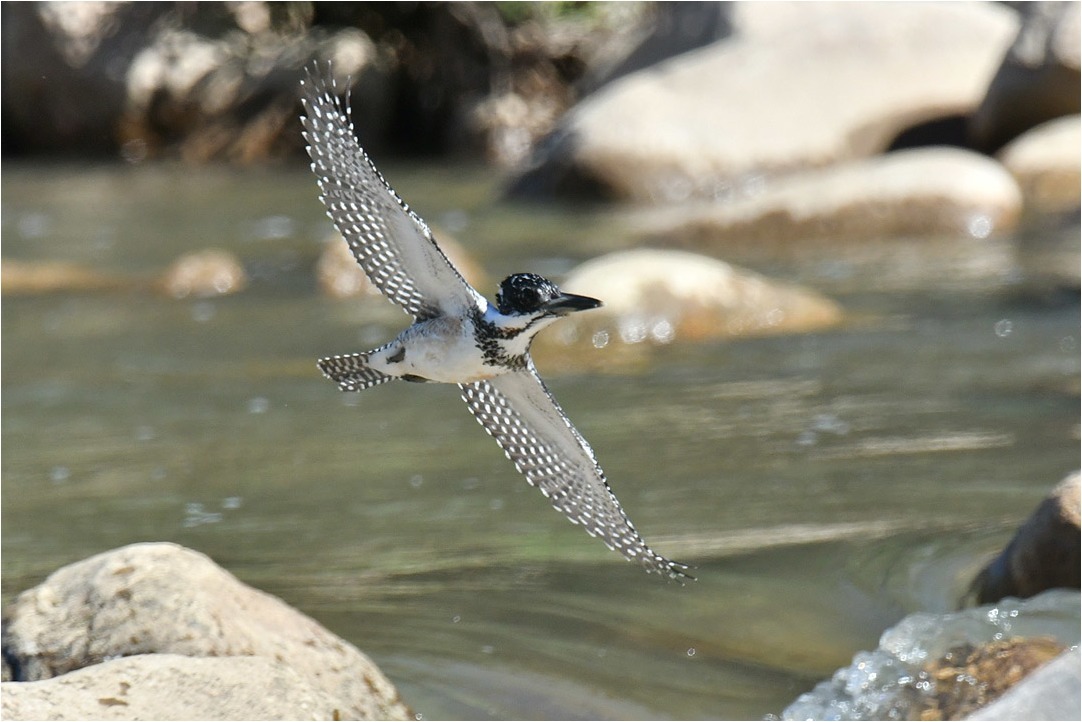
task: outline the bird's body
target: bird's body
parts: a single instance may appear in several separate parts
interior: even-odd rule
[[[572,521],[647,570],[685,579],[687,566],[666,559],[649,548],[622,510],[590,448],[545,387],[528,352],[535,333],[565,315],[601,306],[598,300],[561,292],[554,284],[534,274],[512,274],[501,283],[495,305],[467,284],[436,244],[426,224],[393,191],[354,138],[348,108],[316,73],[310,73],[305,85],[303,125],[312,163],[328,213],[372,283],[385,295],[414,317],[414,322],[389,343],[371,351],[321,359],[318,367],[344,391],[359,391],[394,379],[458,384],[468,408],[523,475]]]

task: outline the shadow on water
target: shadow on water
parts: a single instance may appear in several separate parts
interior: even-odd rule
[[[999,266],[981,277],[978,246],[956,251],[968,276],[910,262],[893,278],[883,257],[828,248],[798,261],[736,249],[728,260],[804,280],[834,294],[859,321],[829,333],[660,348],[640,370],[603,374],[542,368],[561,403],[594,447],[630,517],[658,551],[695,565],[699,581],[683,587],[646,576],[562,519],[519,478],[448,387],[390,385],[347,397],[318,376],[316,357],[374,346],[401,328],[406,318],[379,300],[335,301],[320,296],[310,279],[328,226],[305,171],[12,168],[3,173],[4,257],[75,262],[117,273],[149,276],[183,252],[215,245],[237,253],[253,278],[248,290],[233,297],[178,301],[137,290],[10,297],[3,302],[3,593],[5,601],[61,565],[130,542],[169,539],[204,552],[245,581],[279,595],[372,655],[419,713],[432,718],[757,718],[780,710],[910,611],[951,609],[971,574],[1009,538],[1015,526],[1078,459],[1078,304],[1021,302]],[[619,242],[607,218],[493,204],[493,181],[466,169],[388,169],[400,192],[434,224],[445,224],[494,276],[525,268],[555,275]]]

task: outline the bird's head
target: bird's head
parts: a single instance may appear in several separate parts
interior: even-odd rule
[[[506,316],[563,316],[573,312],[597,308],[601,306],[602,302],[594,298],[562,292],[555,284],[538,275],[529,273],[519,273],[508,276],[501,283],[496,297],[499,311]]]

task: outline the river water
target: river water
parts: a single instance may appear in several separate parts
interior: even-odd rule
[[[427,718],[760,718],[780,711],[909,612],[951,610],[975,571],[1079,459],[1078,298],[1028,286],[1009,240],[904,241],[806,247],[798,254],[770,248],[731,248],[724,259],[816,288],[841,302],[853,320],[828,333],[661,347],[636,369],[603,374],[549,364],[542,370],[556,396],[592,445],[632,520],[659,552],[694,565],[698,581],[682,587],[644,574],[568,523],[522,480],[465,409],[454,388],[399,383],[345,396],[318,375],[315,358],[377,346],[404,326],[406,317],[381,299],[336,301],[319,294],[312,269],[329,229],[309,174],[301,166],[243,171],[173,167],[20,167],[8,162],[3,173],[3,255],[20,260],[68,261],[135,278],[154,274],[183,252],[219,246],[239,255],[252,279],[242,294],[209,300],[176,300],[139,289],[5,297],[2,306],[2,589],[4,602],[60,566],[130,542],[173,541],[206,553],[242,580],[281,597],[371,655],[418,713]],[[421,214],[459,239],[495,280],[520,269],[558,276],[587,258],[636,243],[621,213],[507,204],[498,200],[498,180],[479,168],[390,166],[383,171]]]

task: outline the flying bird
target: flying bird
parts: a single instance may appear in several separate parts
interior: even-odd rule
[[[358,143],[350,119],[349,96],[340,99],[336,88],[314,68],[302,82],[304,137],[326,211],[374,287],[414,318],[414,322],[389,343],[370,351],[322,358],[317,365],[342,391],[359,391],[393,380],[456,383],[469,410],[532,486],[536,486],[555,508],[614,550],[648,570],[677,580],[689,578],[686,565],[669,560],[651,549],[630,521],[609,486],[591,448],[564,413],[540,377],[528,350],[536,333],[562,317],[602,306],[598,299],[562,292],[554,283],[533,273],[516,273],[501,281],[494,305],[467,283],[438,246],[428,226],[393,190]]]

